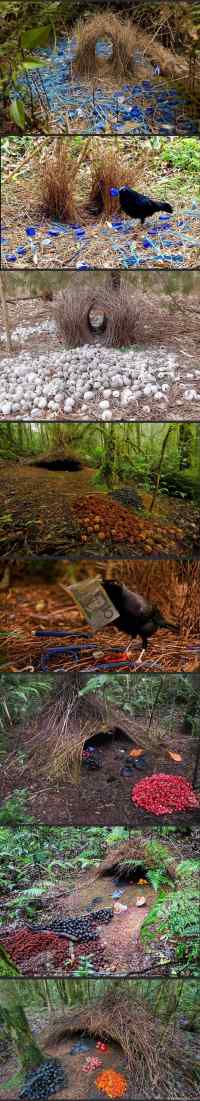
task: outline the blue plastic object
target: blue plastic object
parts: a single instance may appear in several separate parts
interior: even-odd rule
[[[31,238],[35,237],[36,235],[36,229],[34,227],[30,226],[31,227],[27,227],[25,231],[27,236]]]

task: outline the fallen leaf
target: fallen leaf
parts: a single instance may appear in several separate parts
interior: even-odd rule
[[[170,757],[176,762],[180,762],[182,760],[182,756],[180,754],[172,752],[173,751],[168,750],[167,752],[169,757]]]
[[[129,756],[132,757],[136,758],[140,756],[144,753],[144,750],[140,748],[137,748],[130,751]]]

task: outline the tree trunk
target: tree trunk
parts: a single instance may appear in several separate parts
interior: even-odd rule
[[[7,344],[8,350],[10,355],[12,351],[12,344],[11,340],[9,320],[6,300],[5,295],[3,277],[4,276],[0,275],[0,292],[2,304],[2,309],[4,322],[5,326]]]

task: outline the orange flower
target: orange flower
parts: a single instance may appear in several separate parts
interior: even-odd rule
[[[97,1088],[101,1090],[111,1099],[120,1097],[124,1095],[127,1089],[127,1084],[126,1080],[122,1075],[111,1068],[111,1069],[106,1070],[99,1075],[96,1080],[96,1084]]]

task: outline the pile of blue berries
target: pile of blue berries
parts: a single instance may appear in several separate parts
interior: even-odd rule
[[[67,1084],[65,1070],[57,1059],[49,1059],[44,1062],[34,1071],[30,1072],[27,1074],[24,1087],[19,1096],[20,1100],[21,1101],[44,1101],[57,1092],[58,1088],[62,1088]]]

